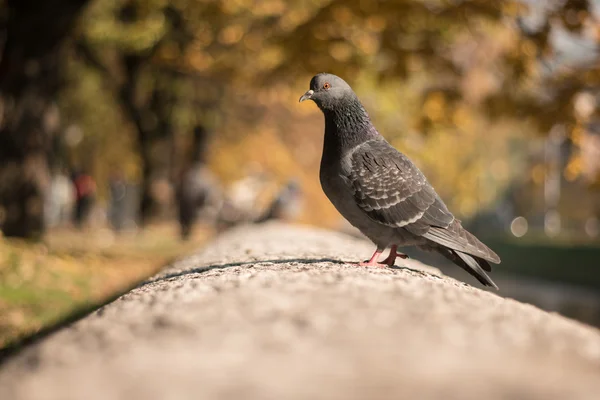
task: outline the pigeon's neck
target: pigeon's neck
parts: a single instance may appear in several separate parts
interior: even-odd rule
[[[340,106],[329,109],[322,108],[325,116],[325,127],[324,150],[326,152],[332,151],[341,152],[351,149],[364,142],[375,138],[379,136],[379,134],[373,125],[366,111],[358,99],[355,98]]]

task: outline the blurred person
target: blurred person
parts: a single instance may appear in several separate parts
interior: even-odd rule
[[[67,175],[61,169],[57,169],[51,178],[50,184],[44,200],[44,210],[45,222],[48,227],[55,227],[63,224],[70,219],[70,212],[73,208],[75,200],[75,190],[72,182]]]
[[[202,211],[213,206],[218,202],[219,192],[218,183],[216,178],[208,168],[200,163],[195,163],[184,171],[177,191],[178,207],[178,213],[181,238],[185,240],[189,238],[193,225]]]
[[[193,137],[193,152],[190,165],[184,168],[178,183],[176,193],[178,208],[178,216],[180,227],[180,234],[182,239],[185,240],[189,238],[194,224],[202,212],[211,213],[215,214],[215,209],[219,206],[221,195],[220,186],[217,179],[206,165],[206,157],[209,133],[202,125],[198,125],[194,128]]]
[[[87,219],[94,202],[96,193],[96,184],[92,176],[85,171],[84,171],[74,173],[73,180],[76,194],[75,203],[74,221],[77,228],[81,228]]]
[[[221,231],[240,224],[252,222],[257,220],[261,214],[260,197],[268,191],[273,184],[266,174],[255,165],[248,167],[248,174],[244,177],[232,183],[229,187],[225,195],[222,206],[219,213],[217,223],[217,228]]]
[[[266,174],[261,171],[253,171],[245,177],[234,182],[230,185],[227,196],[234,205],[248,214],[255,213],[258,203],[258,198],[260,195],[266,189],[270,182]]]
[[[277,194],[265,211],[256,221],[256,223],[260,223],[275,219],[279,220],[290,221],[294,219],[299,215],[301,208],[301,198],[302,194],[299,181],[294,178],[289,180]]]
[[[121,171],[114,171],[109,178],[109,184],[110,202],[108,214],[108,218],[111,225],[116,232],[120,232],[124,227],[126,220],[128,183]]]

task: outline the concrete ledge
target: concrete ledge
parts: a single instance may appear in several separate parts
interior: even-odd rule
[[[600,331],[473,287],[441,275],[439,271],[410,259],[398,269],[362,268],[344,263],[366,258],[372,250],[371,244],[344,235],[313,229],[271,224],[260,227],[243,227],[222,236],[198,254],[175,263],[159,275],[82,320],[29,347],[4,363],[0,370],[0,398],[7,399],[277,399],[374,399],[378,398],[445,399],[596,399],[600,391]]]

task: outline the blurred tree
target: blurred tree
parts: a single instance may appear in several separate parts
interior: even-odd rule
[[[247,87],[261,90],[276,77],[287,80],[293,77],[313,73],[323,65],[351,78],[361,66],[369,65],[380,48],[394,67],[383,65],[377,67],[383,78],[404,76],[409,57],[419,53],[434,65],[449,65],[446,54],[436,52],[450,38],[449,28],[459,25],[464,13],[474,13],[478,16],[499,17],[499,8],[484,1],[471,1],[456,3],[405,1],[392,5],[377,1],[373,7],[360,2],[314,1],[294,4],[271,0],[230,2],[217,0],[199,2],[186,0],[172,1],[114,0],[94,3],[85,15],[84,29],[77,46],[80,56],[104,75],[136,128],[142,164],[142,192],[140,209],[143,222],[152,213],[152,181],[166,170],[174,170],[173,162],[181,157],[173,157],[174,116],[183,108],[195,107],[200,119],[206,118],[206,108],[213,108],[223,115],[232,116],[250,121],[259,119],[260,112],[230,112],[232,102],[221,108],[224,90]],[[183,92],[178,81],[197,88],[191,96]],[[395,37],[416,43],[408,47]],[[192,124],[188,123],[183,129],[190,131]],[[431,23],[432,28],[422,29]]]
[[[2,5],[2,54],[0,64],[0,226],[5,235],[30,238],[43,234],[43,195],[49,180],[48,164],[53,138],[59,130],[59,113],[56,103],[56,98],[62,83],[61,68],[65,44],[69,39],[76,21],[88,0],[50,0],[41,2],[30,0],[6,0]]]
[[[167,16],[164,2],[158,2],[159,9],[153,9],[153,2],[144,2],[146,7],[141,7],[142,3],[133,1],[111,1],[93,4],[88,15],[90,24],[85,24],[84,33],[77,42],[78,55],[101,74],[129,119],[135,125],[138,151],[141,160],[140,221],[144,225],[153,210],[152,183],[156,173],[161,173],[169,164],[172,128],[170,115],[173,105],[173,96],[169,86],[172,82],[172,75],[167,72],[154,70],[151,62],[161,42],[169,31],[166,25],[177,24],[176,20],[163,22],[157,16]],[[165,147],[168,151],[156,151],[157,147]]]
[[[365,1],[319,0],[286,3],[280,0],[106,0],[92,2],[82,17],[70,66],[81,82],[74,82],[60,104],[86,133],[84,141],[107,146],[133,131],[138,157],[130,157],[129,148],[121,150],[138,164],[141,189],[140,214],[144,222],[154,210],[153,182],[162,178],[176,180],[191,155],[184,147],[192,141],[193,126],[200,124],[220,133],[215,146],[224,152],[209,152],[208,161],[224,178],[240,178],[245,162],[260,161],[286,179],[291,171],[303,175],[319,150],[307,145],[306,134],[290,127],[290,121],[301,121],[307,112],[291,105],[296,96],[298,78],[304,82],[316,72],[331,71],[363,86],[372,114],[389,126],[390,139],[410,152],[427,147],[423,167],[448,178],[443,185],[467,216],[483,203],[489,204],[514,173],[511,144],[507,144],[492,163],[486,163],[487,149],[481,131],[512,140],[528,131],[546,134],[554,124],[567,125],[574,144],[588,120],[573,111],[573,100],[599,80],[591,55],[565,73],[565,60],[573,59],[557,51],[564,30],[571,39],[590,37],[597,41],[597,14],[587,1],[552,2],[546,7],[544,1],[430,0]],[[441,155],[452,148],[457,165],[449,169]],[[495,181],[485,195],[473,195],[472,184],[488,185]],[[111,94],[116,102],[97,104],[97,96]],[[481,171],[489,166],[497,180],[479,177]],[[131,122],[116,131],[114,116]],[[91,67],[104,85],[85,83],[92,80]],[[317,196],[319,191],[303,183],[308,196]],[[108,153],[97,148],[93,156],[102,159]],[[578,163],[570,163],[570,170],[576,172]],[[112,160],[120,150],[111,150]],[[92,120],[90,113],[103,115]],[[589,38],[592,50],[597,44]]]
[[[212,76],[205,76],[187,67],[183,54],[189,53],[192,46],[193,33],[206,23],[205,19],[191,23],[183,17],[196,2],[141,1],[137,0],[119,1],[113,0],[94,4],[86,14],[83,34],[78,38],[77,47],[79,57],[101,74],[117,99],[128,118],[134,124],[141,163],[141,185],[140,219],[143,224],[156,210],[156,199],[153,193],[153,183],[158,179],[177,180],[181,175],[181,170],[192,156],[188,151],[179,153],[176,136],[178,132],[191,132],[195,123],[201,123],[205,113],[219,100],[220,89]]]

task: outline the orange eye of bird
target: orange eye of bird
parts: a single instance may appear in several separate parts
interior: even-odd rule
[[[329,82],[325,82],[323,85],[324,90],[325,89],[329,89],[331,86]]]

